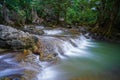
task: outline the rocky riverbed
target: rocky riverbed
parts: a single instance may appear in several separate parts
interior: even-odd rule
[[[78,29],[72,28],[68,29],[62,28],[54,28],[39,26],[27,26],[26,29],[28,30],[20,29],[21,30],[8,26],[0,25],[0,38],[1,44],[7,44],[3,46],[0,47],[5,48],[11,49],[9,50],[11,51],[3,52],[4,49],[1,49],[0,60],[0,80],[79,80],[83,79],[88,80],[93,79],[91,80],[96,80],[100,79],[102,80],[106,79],[111,80],[119,80],[119,51],[119,45],[117,44],[110,44],[103,42],[97,42],[92,40],[89,36],[84,28],[80,30]],[[39,34],[37,34],[37,32],[38,31],[34,31],[36,34],[31,32],[30,31],[34,30],[39,30],[45,33]],[[21,43],[24,43],[21,45],[17,45]],[[115,75],[110,77],[109,78],[110,75]],[[14,43],[12,42],[17,41]],[[111,74],[106,74],[109,73]],[[94,79],[93,78],[94,75]]]
[[[33,77],[34,77],[40,72],[42,68],[41,67],[40,61],[46,62],[46,61],[50,63],[48,65],[56,63],[60,58],[58,52],[57,52],[54,50],[56,44],[56,48],[57,47],[60,47],[61,42],[64,43],[62,42],[64,41],[60,41],[60,43],[58,38],[62,39],[63,40],[67,40],[63,38],[65,37],[69,37],[69,36],[73,37],[70,35],[68,35],[69,33],[70,33],[74,34],[72,35],[79,34],[78,30],[70,29],[72,30],[67,30],[63,28],[59,28],[54,30],[51,28],[45,28],[42,26],[26,26],[22,29],[17,29],[10,26],[0,25],[0,47],[4,49],[0,49],[1,53],[5,53],[3,51],[6,49],[10,50],[4,54],[0,54],[3,55],[0,59],[1,59],[1,64],[5,63],[5,66],[11,67],[10,68],[11,69],[7,71],[4,71],[4,68],[2,73],[5,73],[2,75],[0,75],[0,77],[4,77],[3,78],[2,80],[9,80],[13,79],[24,80],[34,80]],[[20,70],[13,70],[14,71],[12,73],[8,74],[6,74],[10,71],[12,71],[12,69],[11,68],[15,68],[10,66],[15,64],[19,64],[20,65],[16,65],[16,68],[20,69],[21,72],[20,73],[16,72]],[[10,60],[10,63],[4,62],[5,59]],[[60,54],[63,55],[65,54],[60,50]],[[59,38],[49,37],[46,36],[48,36],[54,36]],[[66,35],[63,34],[66,33],[64,34],[68,33],[68,34]],[[53,42],[51,44],[51,41],[55,41]],[[24,76],[21,75],[24,73]],[[53,45],[54,43],[55,45]],[[29,65],[29,69],[28,67]],[[5,69],[7,69],[6,67]],[[9,77],[6,77],[7,76]]]

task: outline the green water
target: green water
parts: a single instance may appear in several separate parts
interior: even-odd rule
[[[84,52],[82,53],[87,53],[87,54],[83,56],[81,55],[82,56],[73,57],[69,57],[66,59],[61,60],[60,63],[56,64],[58,65],[53,68],[57,70],[58,74],[53,80],[83,80],[120,80],[120,50],[120,44],[112,43],[103,42],[97,41],[93,41],[95,42],[91,42],[93,46],[88,46],[84,49],[83,50]],[[51,78],[50,80],[52,80]]]

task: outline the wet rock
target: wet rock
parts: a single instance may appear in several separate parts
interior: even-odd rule
[[[86,27],[83,27],[79,26],[79,31],[83,33],[81,34],[85,34],[88,33],[88,29],[90,28]]]
[[[41,56],[39,57],[40,61],[49,61],[47,62],[51,61],[55,61],[54,62],[58,60],[57,54],[58,55],[57,53],[49,53],[51,54],[46,54],[48,55],[44,56],[44,58],[41,58]]]
[[[36,44],[39,40],[38,37],[34,36],[31,37],[34,39],[34,40]]]
[[[37,79],[37,74],[39,74],[39,73],[42,69],[41,65],[39,64],[40,62],[38,58],[37,59],[38,56],[34,54],[33,55],[31,51],[28,52],[30,53],[25,56],[22,54],[18,55],[18,57],[21,56],[25,57],[23,58],[25,59],[21,58],[23,60],[20,61],[20,65],[25,68],[24,72],[24,76],[23,74],[22,79],[19,80],[37,80],[36,77]]]
[[[40,35],[44,34],[44,33],[43,29],[42,31],[43,27],[33,26],[25,26],[23,30],[26,32],[32,33],[33,34]]]
[[[71,29],[69,30],[71,34],[79,34],[80,32],[76,29]]]
[[[24,42],[23,42],[19,40],[12,40],[11,43],[10,43],[12,48],[21,48],[22,46],[23,44],[24,46]]]
[[[32,34],[31,36],[29,33],[21,31],[22,30],[18,30],[9,26],[1,25],[0,26],[0,47],[4,48],[8,48],[11,49],[9,48],[16,49],[21,49],[30,47],[34,45],[35,43],[35,41]]]
[[[69,25],[68,25],[65,27],[70,29],[73,28]]]

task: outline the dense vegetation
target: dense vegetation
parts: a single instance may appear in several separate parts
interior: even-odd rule
[[[55,24],[53,25],[62,24],[67,24],[72,25],[70,24],[77,25],[88,25],[93,27],[92,32],[96,32],[102,34],[102,35],[106,35],[110,37],[114,32],[118,34],[120,27],[119,28],[120,22],[120,0],[0,0],[0,23],[8,24],[10,25],[23,26],[26,24]]]
[[[97,10],[95,8],[99,3],[99,1],[93,0],[92,1],[88,0],[22,0],[24,1],[20,0],[1,0],[0,3],[1,14],[0,15],[6,22],[12,24],[12,20],[14,22],[17,20],[17,22],[21,22],[21,24],[28,23],[41,23],[43,20],[51,22],[55,24],[58,24],[60,20],[60,19],[67,23],[71,24],[72,23],[94,23],[96,21],[97,17]],[[15,19],[16,17],[17,19]]]

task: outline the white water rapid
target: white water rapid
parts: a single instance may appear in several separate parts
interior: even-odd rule
[[[28,56],[28,62],[21,62],[20,64],[15,61],[13,56],[16,54],[9,53],[11,54],[0,55],[0,64],[4,63],[5,64],[2,66],[0,66],[0,77],[8,76],[13,75],[21,75],[25,73],[26,80],[56,80],[60,80],[63,78],[59,79],[57,77],[62,75],[56,68],[57,65],[50,65],[49,67],[49,62],[45,62],[39,61],[39,59],[36,55],[30,56]],[[44,30],[45,34],[44,36],[36,36],[39,37],[42,41],[45,46],[46,44],[46,52],[49,53],[57,53],[61,60],[67,60],[68,58],[77,57],[84,57],[93,56],[90,54],[86,51],[87,47],[93,47],[93,43],[89,40],[91,39],[87,39],[82,35],[77,35],[77,36],[69,34],[66,35],[64,31],[57,29],[53,30]],[[26,69],[28,72],[30,69],[29,75],[28,73],[26,73]],[[31,71],[32,72],[33,70],[33,74],[30,74]],[[32,78],[29,76],[32,76],[36,78]],[[6,66],[3,69],[1,68],[4,66]],[[40,70],[39,68],[40,66]]]

